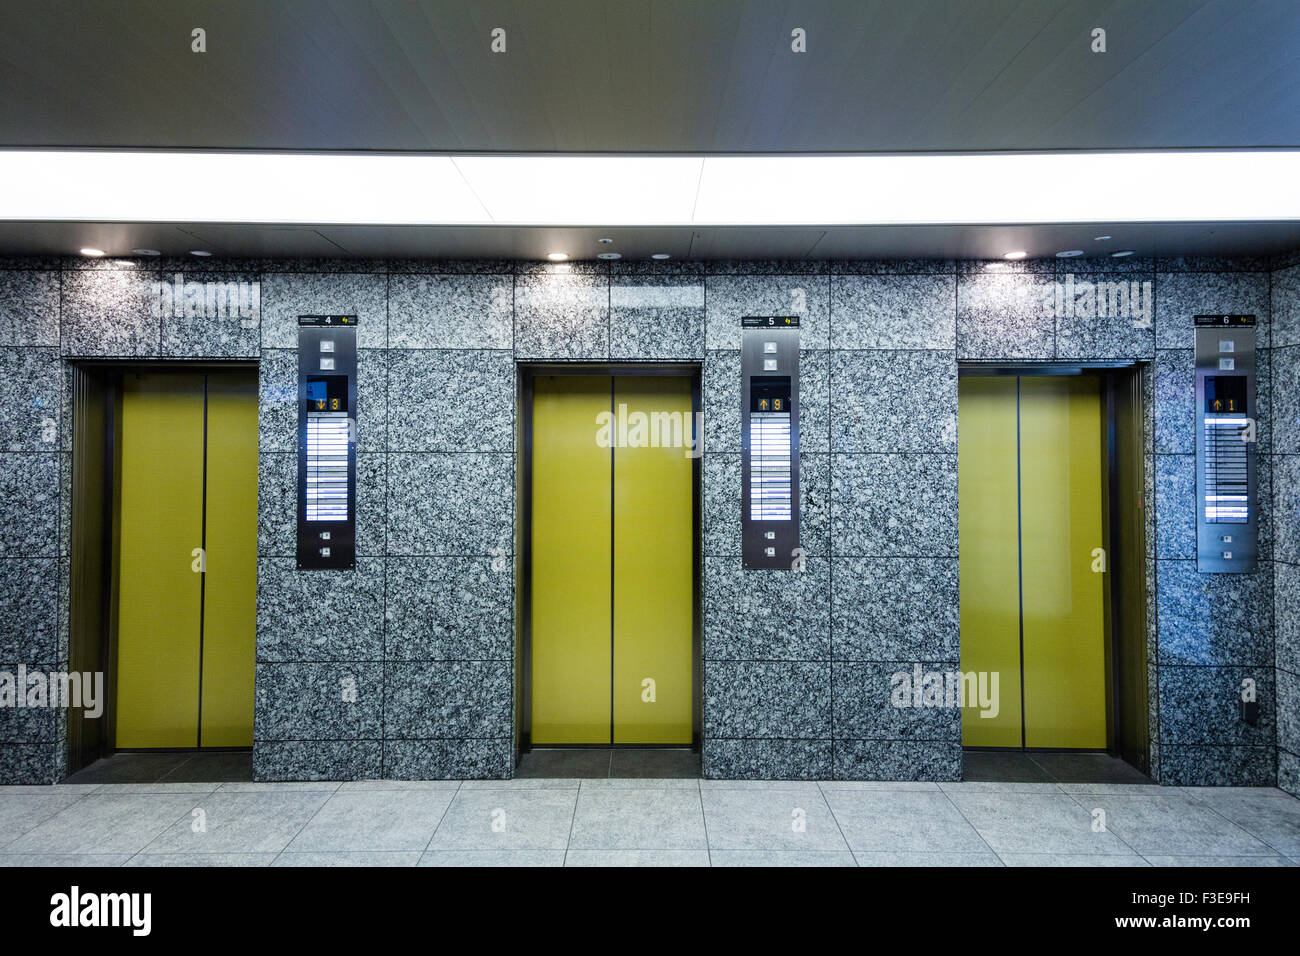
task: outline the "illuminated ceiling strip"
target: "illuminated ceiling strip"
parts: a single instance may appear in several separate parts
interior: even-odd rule
[[[37,150],[0,150],[0,221],[233,223],[314,225],[709,226],[783,226],[1260,221],[1300,221],[1300,150],[757,156],[556,156]]]

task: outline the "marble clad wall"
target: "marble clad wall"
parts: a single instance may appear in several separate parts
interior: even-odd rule
[[[1296,504],[1300,425],[1283,402],[1297,403],[1296,272],[1253,260],[1028,261],[1015,264],[948,261],[625,263],[0,259],[0,666],[66,666],[67,528],[71,464],[66,360],[82,357],[256,358],[260,368],[258,606],[255,769],[259,779],[507,777],[513,773],[514,655],[515,362],[520,361],[683,361],[701,364],[705,425],[703,555],[704,774],[714,777],[944,780],[961,777],[960,718],[954,709],[892,707],[888,679],[898,669],[953,670],[959,661],[957,542],[957,363],[965,361],[1131,359],[1149,363],[1150,688],[1154,775],[1167,783],[1272,783],[1278,758],[1295,786],[1299,711],[1294,653],[1298,596]],[[1260,315],[1261,479],[1273,490],[1259,572],[1238,578],[1194,574],[1190,317],[1199,310]],[[296,316],[325,310],[359,315],[357,570],[298,573],[294,556]],[[801,537],[807,560],[802,574],[740,570],[739,316],[801,314]],[[60,713],[0,709],[0,782],[51,781],[63,774],[64,730]],[[1100,278],[1153,283],[1152,321],[1056,316],[1044,304],[1070,268],[1080,282]],[[185,280],[257,283],[256,315],[220,320],[156,310],[157,284],[180,273]],[[1236,719],[1235,687],[1243,675],[1257,678],[1263,703],[1257,728]],[[1272,375],[1289,388],[1269,419]]]
[[[1272,471],[1274,510],[1273,544],[1274,564],[1274,603],[1276,627],[1277,773],[1279,786],[1300,797],[1300,254],[1283,262],[1284,267],[1272,273],[1272,356],[1273,394]]]

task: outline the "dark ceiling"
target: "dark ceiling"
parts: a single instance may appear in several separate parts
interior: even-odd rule
[[[452,2],[377,0],[208,0],[5,0],[0,16],[0,144],[15,145],[487,151],[853,151],[1264,146],[1300,145],[1300,5],[1294,0],[1118,0],[1112,3],[1083,0],[541,0]],[[207,30],[207,53],[190,53],[190,30]],[[1107,30],[1107,53],[1090,52],[1092,28]],[[807,32],[807,53],[791,53],[791,29]],[[506,29],[507,52],[490,52],[490,32]]]
[[[813,0],[543,0],[452,2],[377,0],[274,1],[5,0],[0,10],[0,146],[516,151],[756,152],[1300,146],[1300,1],[1115,0]],[[663,246],[675,255],[852,256],[999,252],[1010,238],[1045,254],[1106,232],[1141,252],[1267,251],[1298,244],[1293,224],[1187,226],[918,229],[622,230],[626,254]],[[330,255],[540,254],[555,242],[588,243],[584,230],[355,228],[292,231],[244,226],[95,226],[7,223],[0,226],[0,251],[63,251],[96,239],[175,250],[197,244],[235,255],[311,249]],[[207,53],[190,53],[190,30],[206,29]],[[808,53],[790,52],[793,28],[806,30]],[[1107,30],[1107,53],[1089,50],[1094,27]],[[506,29],[506,53],[490,52],[491,30]]]

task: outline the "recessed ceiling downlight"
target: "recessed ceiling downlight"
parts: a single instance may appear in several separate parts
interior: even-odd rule
[[[616,260],[621,258],[621,254],[614,252],[605,252],[597,254],[597,258],[604,260]]]
[[[670,258],[670,255],[666,253],[656,253],[652,254],[651,258],[655,260],[666,260]]]
[[[88,247],[84,247],[79,250],[81,255],[89,257],[101,257],[105,255],[104,251],[100,249]]]
[[[568,254],[561,252],[552,252],[547,254],[547,258],[552,261],[559,262],[564,261],[568,259]]]
[[[1026,258],[1028,254],[1026,251],[1020,251],[1019,250],[1005,253],[1003,258],[1010,260],[1018,260]]]
[[[1111,253],[1111,258],[1121,258],[1131,256],[1134,254],[1134,250],[1122,250]]]
[[[1100,235],[1094,237],[1094,241],[1107,241],[1113,238],[1109,235]]]
[[[599,238],[598,243],[606,245],[614,243],[612,238]]]
[[[1056,257],[1061,258],[1068,258],[1077,257],[1083,255],[1083,250],[1079,250],[1067,250],[1056,253]]]
[[[153,257],[161,255],[160,250],[143,248],[132,249],[132,253],[136,255]]]
[[[190,254],[194,256],[201,257],[209,257],[213,254],[209,251],[203,250],[191,250]]]

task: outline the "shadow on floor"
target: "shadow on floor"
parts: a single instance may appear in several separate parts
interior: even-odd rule
[[[700,754],[684,749],[660,749],[638,750],[616,749],[535,749],[522,755],[514,776],[521,778],[698,778],[701,774]]]
[[[1120,758],[1102,753],[1036,752],[1017,752],[966,750],[963,754],[963,780],[983,782],[1016,782],[1127,784],[1150,784],[1154,781]]]
[[[251,782],[253,778],[252,751],[183,752],[119,753],[99,760],[61,781],[66,784],[179,783],[210,782]]]

